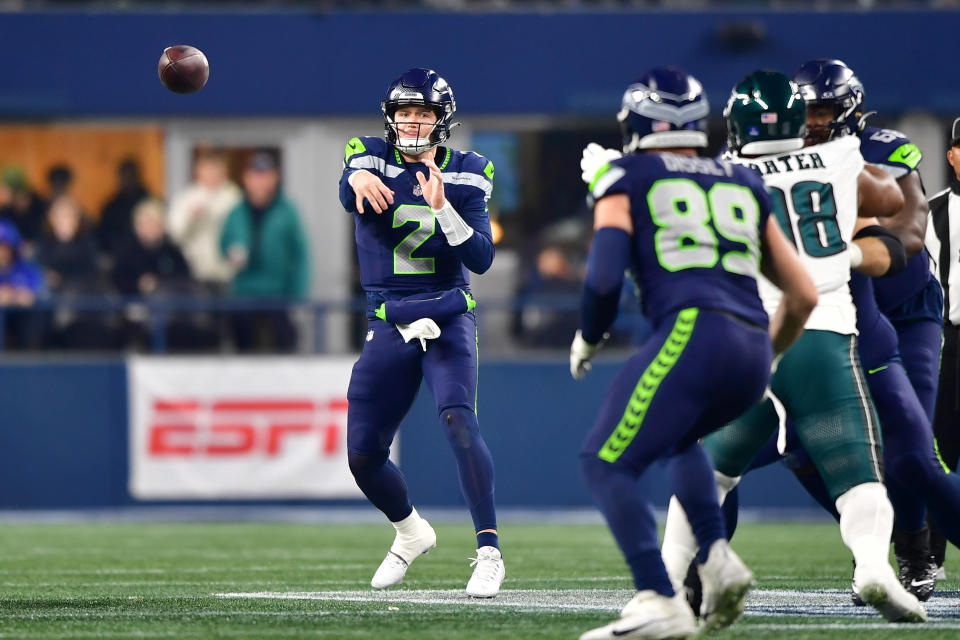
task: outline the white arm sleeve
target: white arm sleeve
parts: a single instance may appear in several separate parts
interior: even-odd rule
[[[468,225],[452,206],[446,199],[443,206],[438,210],[431,209],[441,229],[447,238],[450,246],[457,246],[467,241],[474,234],[474,229]]]

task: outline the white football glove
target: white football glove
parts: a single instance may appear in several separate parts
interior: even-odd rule
[[[591,344],[585,341],[582,336],[582,332],[579,329],[576,333],[570,348],[570,370],[572,377],[576,380],[582,380],[592,367],[591,360],[594,355],[601,349],[605,342],[609,337],[609,333],[605,333],[599,343],[595,344]]]
[[[582,171],[582,179],[585,184],[590,185],[600,168],[612,161],[622,157],[622,153],[615,149],[607,149],[596,143],[591,142],[583,150],[580,164]]]

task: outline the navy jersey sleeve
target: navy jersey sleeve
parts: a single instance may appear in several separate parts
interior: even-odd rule
[[[871,127],[866,127],[860,136],[861,142],[861,153],[867,163],[879,166],[892,175],[895,179],[899,179],[916,170],[922,159],[922,154],[917,146],[913,143],[902,133],[894,130]]]
[[[489,217],[488,202],[492,194],[494,170],[493,163],[480,155],[472,152],[465,155],[458,171],[441,171],[448,200],[455,210],[474,231],[473,235],[466,241],[452,248],[465,267],[472,272],[480,274],[489,269],[494,257],[494,247]]]
[[[629,194],[629,184],[626,178],[626,171],[624,167],[625,158],[620,158],[600,167],[587,187],[594,202],[606,196],[621,193]],[[628,158],[635,160],[642,156],[629,156]]]
[[[354,137],[347,142],[344,153],[343,170],[340,180],[339,187],[340,201],[346,211],[351,212],[356,212],[356,196],[349,182],[349,177],[357,171],[363,169],[369,171],[382,179],[386,162],[383,156],[386,149],[386,144],[382,139],[371,137]]]

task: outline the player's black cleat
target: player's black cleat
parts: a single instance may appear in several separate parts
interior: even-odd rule
[[[921,601],[928,601],[934,590],[938,566],[930,551],[930,530],[925,527],[919,531],[910,533],[895,529],[893,533],[894,550],[896,559],[899,567],[898,578],[903,587]]]
[[[702,585],[699,574],[696,559],[689,566],[687,575],[684,581],[683,589],[685,598],[693,611],[695,616],[699,619],[702,601]]]
[[[938,568],[931,555],[925,559],[911,560],[897,556],[899,567],[898,578],[903,587],[923,602],[928,601],[934,590]]]

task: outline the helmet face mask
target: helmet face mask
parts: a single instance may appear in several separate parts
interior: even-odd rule
[[[793,80],[797,83],[804,98],[809,106],[831,106],[835,114],[829,123],[808,128],[807,144],[821,143],[840,136],[859,133],[862,126],[863,116],[862,104],[865,98],[865,93],[862,84],[852,70],[839,59],[816,59],[804,63],[793,75]]]
[[[432,69],[414,68],[404,73],[392,82],[381,105],[381,110],[385,125],[385,136],[388,142],[407,155],[417,156],[443,143],[449,138],[451,130],[458,124],[451,122],[457,106],[450,85]],[[395,113],[404,106],[425,106],[436,114],[436,122],[413,121],[418,125],[415,137],[404,135],[398,125],[406,123],[396,121]]]
[[[409,104],[400,103],[385,114],[385,121],[388,129],[392,131],[395,140],[394,145],[403,152],[412,155],[419,155],[440,143],[433,139],[433,134],[437,127],[440,115],[436,109],[425,105]],[[430,123],[415,116],[398,119],[396,114],[405,109],[409,110],[413,108],[426,108],[434,114],[434,121]],[[415,128],[412,136],[410,130]]]
[[[845,135],[841,127],[838,127],[837,120],[841,115],[842,107],[833,103],[825,102],[807,101],[807,132],[805,140],[806,145],[822,144],[840,135]]]
[[[707,146],[707,117],[709,113],[709,105],[700,83],[692,76],[675,67],[653,68],[643,74],[627,88],[623,96],[621,109],[617,115],[623,137],[623,152],[628,153],[653,149],[690,148],[702,148]]]
[[[733,89],[723,114],[728,132],[728,146],[739,154],[755,156],[793,151],[802,148],[806,134],[806,105],[796,84],[777,71],[755,71],[741,80]]]

